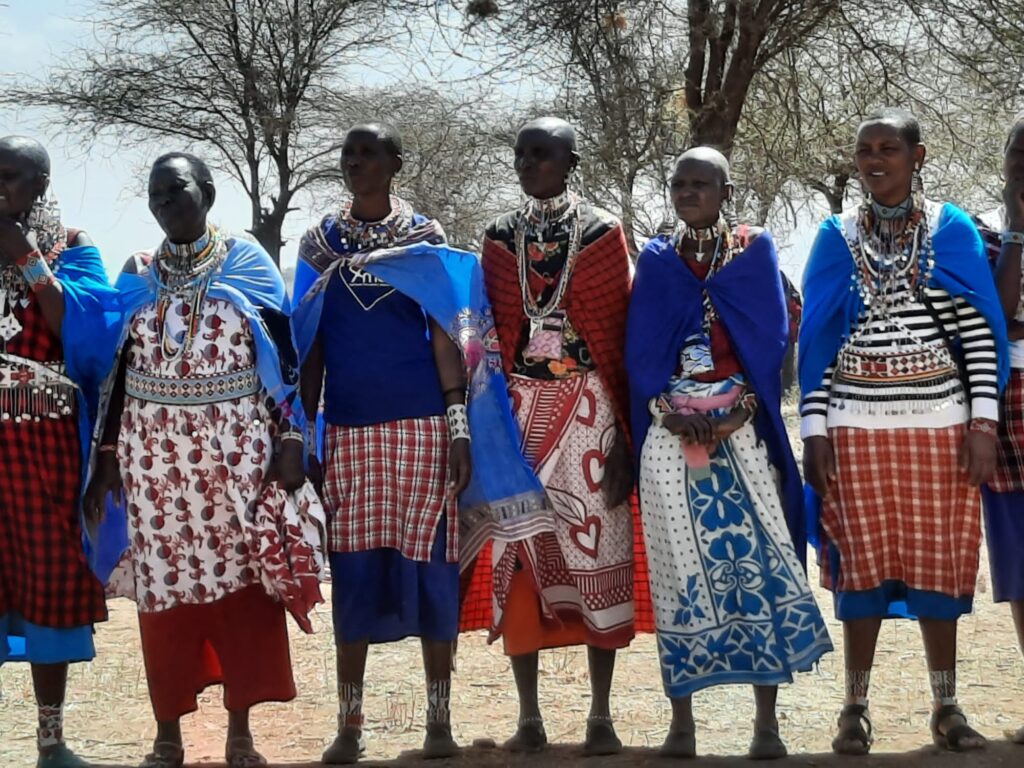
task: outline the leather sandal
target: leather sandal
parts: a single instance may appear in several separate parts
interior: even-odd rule
[[[867,706],[858,704],[847,704],[840,712],[837,723],[839,728],[839,732],[832,742],[832,749],[835,754],[854,756],[863,756],[868,754],[873,743],[873,729]],[[847,742],[857,742],[858,746],[850,746]]]
[[[970,726],[964,713],[957,704],[945,705],[934,711],[931,720],[931,728],[934,744],[946,750],[956,752],[974,750],[984,748],[986,741],[983,736]],[[964,721],[944,731],[941,730],[941,725],[947,718],[958,717]],[[963,741],[976,738],[982,740],[982,744],[967,746]]]

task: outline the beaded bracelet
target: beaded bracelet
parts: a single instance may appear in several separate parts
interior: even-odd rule
[[[450,439],[454,441],[460,439],[471,440],[470,435],[467,411],[464,404],[459,403],[448,406],[446,410],[446,418],[449,431]]]
[[[301,433],[297,431],[289,431],[280,435],[280,441],[294,441],[304,443],[305,439]]]
[[[117,448],[117,444],[102,444],[98,446],[98,452],[103,453],[112,453],[116,452]]]
[[[1012,231],[1008,230],[1001,233],[1001,240],[1002,244],[1015,244],[1024,246],[1024,232],[1020,231]]]
[[[34,293],[42,289],[57,282],[48,264],[39,250],[35,249],[23,256],[17,263],[27,284]]]
[[[970,421],[969,426],[969,431],[977,432],[994,436],[998,435],[998,423],[989,419],[975,418]]]

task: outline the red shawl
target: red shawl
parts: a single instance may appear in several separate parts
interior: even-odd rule
[[[619,428],[629,438],[629,403],[624,358],[626,318],[632,281],[628,250],[621,226],[617,225],[581,251],[577,258],[563,304],[571,324],[583,337],[594,361],[597,371],[610,395]],[[485,237],[482,254],[486,288],[491,302],[506,375],[511,372],[517,352],[521,345],[525,317],[516,256],[503,243]]]

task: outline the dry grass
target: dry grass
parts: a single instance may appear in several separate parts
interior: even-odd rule
[[[106,764],[135,765],[149,748],[153,727],[133,605],[123,600],[111,603],[111,620],[97,629],[98,659],[73,668],[67,714],[69,741],[87,758]],[[1021,660],[1008,609],[991,603],[987,587],[987,561],[983,560],[975,613],[961,621],[959,694],[975,725],[992,739],[1024,722]],[[293,662],[300,695],[293,703],[258,707],[253,714],[253,728],[260,747],[271,760],[293,764],[315,760],[333,735],[336,714],[334,652],[328,607],[322,605],[314,618],[315,636],[293,632]],[[922,645],[914,623],[889,621],[883,627],[871,689],[877,753],[915,750],[930,743],[927,727],[930,699]],[[415,640],[370,649],[365,706],[370,758],[392,759],[420,745],[424,703],[420,650]],[[488,646],[480,633],[462,638],[453,690],[453,726],[460,744],[490,738],[500,742],[512,733],[516,716],[516,696],[509,663],[497,647]],[[671,712],[662,691],[653,636],[641,636],[620,654],[612,702],[623,742],[634,747],[658,746],[666,734]],[[779,693],[783,732],[792,752],[813,755],[829,750],[834,718],[842,700],[843,668],[841,652],[828,655],[816,669]],[[577,648],[542,653],[541,695],[549,735],[554,742],[581,742],[589,698],[585,653]],[[702,753],[743,754],[749,739],[753,700],[748,688],[731,686],[697,694],[698,744]],[[0,675],[0,766],[31,765],[34,758],[34,710],[29,673],[25,665],[10,665]],[[200,710],[183,721],[190,761],[200,764],[221,760],[226,718],[217,689],[204,693]],[[519,764],[500,752],[475,751],[458,764],[493,765]],[[1024,765],[1024,750],[994,750],[987,764]],[[642,765],[653,759],[649,752],[636,752],[606,765]],[[560,751],[551,759],[529,763],[570,764],[573,752]],[[827,617],[831,615],[831,598],[820,590],[817,595]],[[823,764],[821,756],[793,761],[793,765]],[[840,627],[830,620],[831,635],[838,643]],[[884,757],[857,765],[890,765]],[[923,765],[921,754],[900,764]],[[927,760],[928,765],[960,765],[956,762]]]

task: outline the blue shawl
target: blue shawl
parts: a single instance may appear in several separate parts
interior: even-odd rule
[[[302,423],[301,404],[296,396],[297,383],[284,381],[277,346],[261,314],[260,309],[270,309],[287,317],[291,311],[280,270],[263,248],[255,243],[239,239],[228,239],[228,251],[223,262],[211,276],[207,296],[212,299],[220,299],[230,302],[248,322],[253,337],[256,355],[256,369],[264,390],[265,397],[272,399],[293,422]],[[120,350],[126,340],[132,319],[139,310],[157,301],[158,287],[152,265],[142,265],[137,273],[122,272],[115,283],[119,294],[119,311],[114,328],[115,349]],[[107,513],[98,533],[99,544],[95,556],[97,575],[106,582],[128,544],[126,512],[115,500],[111,500],[107,507]],[[104,387],[99,424],[103,424],[113,386],[113,371]]]
[[[833,363],[864,308],[864,301],[856,287],[855,264],[840,216],[831,216],[821,226],[805,269],[803,282],[804,312],[798,342],[799,358],[798,367],[801,392],[805,396],[820,387],[826,369]],[[945,290],[954,298],[963,297],[983,315],[994,335],[997,349],[999,388],[1003,389],[1009,374],[1009,358],[1005,319],[986,258],[984,244],[969,216],[956,206],[945,202],[939,211],[936,222],[930,223],[934,266],[929,286]],[[818,546],[819,498],[807,485],[808,537],[813,545]]]
[[[680,259],[668,237],[661,235],[649,242],[639,256],[627,324],[626,363],[630,384],[632,427],[637,463],[651,422],[648,401],[662,393],[678,367],[679,353],[686,338],[701,332],[703,319],[702,292],[705,288],[723,324],[748,382],[759,403],[753,425],[759,439],[765,444],[771,464],[780,472],[783,508],[796,551],[803,563],[806,549],[803,497],[800,478],[781,413],[781,369],[788,342],[788,313],[774,243],[767,231],[754,238],[744,251],[706,281],[700,280]]]
[[[510,407],[490,306],[485,294],[482,269],[475,254],[443,245],[421,243],[355,254],[355,260],[365,270],[414,300],[448,334],[461,350],[470,373],[467,412],[471,434],[472,477],[468,486],[459,499],[460,529],[465,530],[467,521],[475,520],[483,525],[547,508],[545,490],[520,451],[519,431]],[[328,268],[303,295],[297,294],[293,319],[300,361],[306,358],[317,337],[327,283],[335,271]],[[469,562],[478,552],[476,536],[461,544],[463,562]]]
[[[91,245],[64,249],[52,266],[55,278],[60,282],[64,299],[64,314],[61,331],[61,337],[67,376],[77,385],[79,432],[82,460],[82,486],[83,492],[88,469],[92,435],[99,405],[101,387],[109,372],[115,355],[118,313],[117,294],[110,285],[98,249]],[[83,525],[83,546],[88,559],[95,572],[97,544],[95,533]]]

